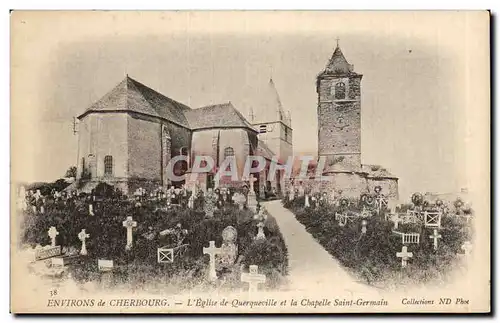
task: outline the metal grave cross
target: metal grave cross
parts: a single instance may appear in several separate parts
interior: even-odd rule
[[[86,239],[90,237],[90,235],[86,233],[86,230],[84,229],[82,229],[80,233],[78,235],[79,240],[82,241],[82,245],[80,253],[80,255],[87,255],[86,243]]]
[[[256,265],[250,265],[249,268],[249,273],[241,273],[241,281],[249,284],[249,291],[250,293],[257,292],[259,284],[267,282],[266,281],[266,276],[263,274],[258,274],[258,266]]]
[[[433,235],[431,235],[428,237],[434,240],[433,244],[434,248],[434,250],[437,250],[438,243],[438,239],[442,237],[439,233],[438,235],[438,230],[436,229],[433,230]]]
[[[130,250],[132,248],[133,240],[133,228],[137,226],[137,222],[133,220],[132,216],[128,216],[126,220],[124,221],[123,222],[123,228],[124,226],[127,230],[127,237],[126,250]]]
[[[60,234],[54,226],[51,226],[48,231],[48,234],[51,239],[51,246],[54,247],[56,246],[56,236]]]
[[[208,254],[210,258],[209,263],[209,278],[214,281],[217,277],[215,269],[215,257],[217,254],[221,254],[222,252],[221,248],[216,248],[215,245],[215,241],[209,241],[209,247],[204,247],[203,250],[203,254]]]
[[[466,243],[465,241],[461,247],[462,250],[464,250],[465,255],[469,255],[471,253],[472,249],[472,244],[468,241],[466,241]]]
[[[404,268],[407,266],[407,262],[409,258],[413,257],[413,253],[407,251],[407,246],[403,246],[401,252],[397,252],[396,255],[397,257],[402,259],[402,268]]]

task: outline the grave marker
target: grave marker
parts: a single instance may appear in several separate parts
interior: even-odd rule
[[[86,230],[84,229],[82,229],[80,233],[78,235],[79,240],[82,241],[82,245],[80,253],[80,255],[87,255],[86,243],[86,239],[90,237],[90,235],[86,233]]]
[[[258,274],[258,266],[256,265],[250,265],[249,268],[249,273],[242,273],[241,276],[241,281],[249,284],[249,293],[253,293],[258,291],[258,285],[266,282],[266,276],[263,274]]]
[[[222,232],[222,236],[223,242],[221,248],[221,252],[219,256],[220,264],[223,267],[228,267],[234,264],[236,260],[238,248],[236,244],[237,234],[237,230],[231,226],[227,226]]]
[[[131,250],[133,242],[133,228],[137,226],[137,222],[133,220],[132,216],[128,216],[126,220],[124,221],[123,222],[123,227],[125,227],[127,231],[127,237],[126,250]]]
[[[399,259],[400,257],[402,261],[401,266],[402,264],[402,268],[404,268],[407,266],[407,262],[409,258],[413,257],[413,253],[407,251],[407,246],[403,246],[401,252],[397,252],[396,255]]]
[[[209,247],[204,247],[203,250],[203,254],[208,254],[210,259],[209,260],[209,270],[208,275],[209,273],[209,279],[214,280],[217,278],[215,267],[215,257],[216,255],[221,253],[221,248],[216,248],[215,245],[215,241],[210,241],[209,243]]]
[[[466,241],[466,243],[465,241],[461,247],[462,250],[464,250],[464,254],[466,255],[470,255],[470,254],[472,250],[472,244],[468,241]]]
[[[48,234],[51,239],[51,246],[54,247],[56,246],[56,238],[59,233],[55,227],[53,226],[51,226],[48,231]]]
[[[258,232],[255,238],[257,240],[266,239],[266,237],[263,229],[265,226],[263,222],[260,222],[257,224]]]
[[[433,242],[434,250],[437,250],[438,243],[438,239],[442,237],[440,236],[442,235],[438,234],[438,230],[436,229],[433,230],[433,235],[431,235],[428,237],[434,240]]]

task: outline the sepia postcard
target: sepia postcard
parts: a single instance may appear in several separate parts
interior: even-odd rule
[[[490,202],[490,11],[25,11],[11,11],[11,313],[491,313]]]

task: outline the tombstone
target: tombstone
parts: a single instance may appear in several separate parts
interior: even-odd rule
[[[90,235],[86,233],[86,230],[84,229],[82,229],[80,233],[78,235],[79,240],[82,242],[82,246],[81,248],[80,255],[87,255],[86,243],[86,239],[90,237]]]
[[[436,229],[433,230],[433,235],[431,235],[428,237],[434,240],[433,243],[434,250],[437,250],[438,244],[438,239],[442,237],[440,236],[442,235],[438,234],[438,230]]]
[[[259,222],[257,225],[258,231],[257,235],[255,236],[255,240],[267,239],[266,238],[263,228],[265,227],[265,226],[263,222]]]
[[[94,216],[95,214],[94,215],[93,205],[91,204],[89,204],[89,214],[90,216]]]
[[[391,220],[394,224],[394,229],[398,229],[398,226],[401,221],[401,219],[397,213],[394,213],[393,215],[392,213]]]
[[[189,197],[188,202],[187,204],[188,208],[193,209],[194,207],[194,194],[193,194]]]
[[[137,226],[137,222],[132,220],[134,219],[130,216],[129,215],[125,221],[123,221],[123,227],[125,227],[127,231],[127,237],[126,250],[131,250],[133,243],[133,228]]]
[[[222,238],[223,240],[221,248],[221,252],[218,258],[220,267],[227,268],[233,265],[237,258],[238,248],[236,244],[237,236],[237,230],[231,226],[227,226],[222,232]]]
[[[60,234],[54,226],[51,226],[48,231],[48,234],[51,239],[51,246],[54,247],[56,246],[56,236]]]
[[[98,259],[98,269],[101,274],[101,283],[105,286],[103,287],[108,288],[113,285],[113,269],[114,267],[113,260],[110,260]]]
[[[266,282],[266,276],[262,274],[258,274],[258,266],[256,265],[250,265],[249,268],[249,273],[241,273],[241,281],[249,284],[249,293],[254,293],[258,291],[258,285]]]
[[[206,195],[205,194],[204,203],[204,209],[206,217],[211,218],[213,217],[214,213],[214,211],[218,208],[216,207],[217,199],[217,198],[215,194],[212,189],[213,188],[209,188]]]
[[[366,220],[362,220],[361,224],[362,226],[362,234],[366,234],[367,230],[367,222]]]
[[[258,180],[252,175],[250,175],[250,179],[249,180],[250,184],[250,188],[247,197],[247,207],[255,213],[256,211],[257,213],[257,202],[256,195],[254,189],[254,182]]]
[[[407,246],[403,246],[401,252],[397,252],[396,255],[399,259],[400,257],[402,261],[401,265],[403,269],[404,268],[407,266],[407,262],[409,258],[413,257],[413,253],[407,251]]]
[[[467,242],[464,242],[462,246],[461,245],[461,249],[465,252],[463,253],[467,256],[471,254],[472,249],[472,245],[469,241],[465,241]]]
[[[306,208],[310,207],[309,196],[308,194],[305,194],[305,198],[304,207]]]
[[[209,268],[208,277],[211,281],[217,279],[217,276],[215,268],[215,256],[221,253],[221,248],[216,248],[215,245],[215,241],[210,241],[209,243],[209,247],[204,247],[203,250],[203,254],[208,254],[209,256]]]
[[[238,205],[239,209],[239,210],[243,210],[246,200],[245,196],[242,194],[237,192],[233,195],[232,199],[234,203]]]
[[[295,190],[293,186],[290,188],[290,192],[288,197],[289,201],[293,201],[295,198]]]
[[[303,186],[303,183],[301,183],[298,188],[298,197],[304,197],[305,193],[305,190]]]

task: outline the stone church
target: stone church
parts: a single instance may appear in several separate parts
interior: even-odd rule
[[[348,63],[338,44],[327,64],[325,69],[319,73],[316,80],[318,124],[318,155],[326,160],[322,174],[329,180],[322,183],[323,188],[350,197],[358,197],[362,194],[374,192],[375,187],[380,186],[383,194],[394,200],[398,200],[398,178],[379,165],[370,165],[362,164],[361,139],[361,81],[363,76],[354,71],[354,66]]]
[[[195,185],[204,190],[210,187],[249,185],[242,176],[247,156],[258,155],[266,159],[266,170],[255,175],[257,180],[254,186],[261,195],[266,191],[275,190],[279,193],[284,185],[281,171],[277,171],[274,181],[267,181],[270,163],[274,155],[281,161],[292,155],[292,133],[290,113],[285,113],[272,79],[258,96],[260,101],[250,108],[258,113],[248,121],[231,102],[206,106],[194,109],[170,98],[131,78],[127,75],[123,81],[79,116],[78,132],[79,136],[78,149],[77,182],[68,190],[89,192],[102,181],[119,189],[126,194],[131,194],[140,187],[150,191],[163,187],[186,185]],[[221,162],[228,156],[235,158],[241,180],[236,182],[222,178],[215,183],[214,177]],[[194,180],[189,176],[194,158],[201,155],[212,157],[215,162],[213,171],[205,174],[198,174]],[[187,161],[176,162],[173,170],[175,175],[186,175],[187,180],[172,182],[167,175],[167,166],[172,157],[183,155],[187,157]]]

